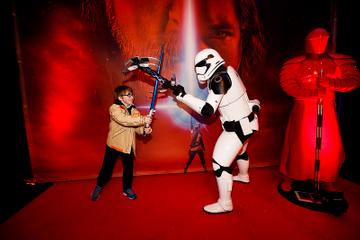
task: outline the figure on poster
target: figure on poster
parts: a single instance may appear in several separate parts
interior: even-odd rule
[[[335,185],[340,168],[345,157],[338,122],[335,105],[335,91],[344,92],[351,91],[360,86],[360,75],[353,58],[346,55],[328,52],[327,50],[329,35],[328,30],[321,28],[316,28],[309,32],[305,39],[306,51],[306,55],[292,58],[284,63],[283,67],[280,74],[280,82],[283,89],[288,95],[294,97],[294,102],[287,128],[280,166],[280,171],[283,175],[284,179],[280,185],[282,191],[286,192],[292,190],[292,184],[294,180],[305,181],[319,180],[322,189],[326,191],[339,191]],[[319,117],[318,113],[319,105],[322,109],[321,128],[321,138],[317,137],[319,127],[317,124]],[[315,165],[315,152],[319,150],[319,164]]]
[[[190,131],[191,135],[191,142],[189,146],[189,151],[188,153],[189,157],[187,161],[184,169],[184,173],[186,173],[188,169],[196,155],[198,155],[200,159],[203,169],[206,173],[207,170],[204,151],[205,153],[205,147],[201,131],[201,124],[199,123],[193,123]]]
[[[220,114],[223,130],[216,142],[213,153],[213,169],[216,177],[219,194],[217,202],[207,205],[203,208],[206,213],[222,213],[231,212],[233,209],[231,194],[233,182],[232,170],[230,166],[238,154],[243,155],[246,151],[247,143],[249,139],[259,128],[256,114],[260,108],[260,102],[257,100],[249,100],[245,87],[240,77],[233,67],[226,65],[224,60],[216,50],[207,48],[197,53],[195,57],[195,70],[198,80],[201,85],[207,84],[208,90],[208,95],[206,101],[186,93],[184,87],[180,85],[172,86],[172,91],[177,100],[183,103],[202,116],[209,117],[218,110]]]
[[[164,44],[167,57],[164,60],[162,74],[168,76],[176,72],[174,68],[178,64],[183,52],[185,52],[182,33],[184,26],[185,0],[162,0],[150,2],[143,0],[126,1],[122,0],[107,0],[103,1],[89,0],[82,0],[83,15],[87,22],[100,34],[104,35],[104,29],[110,27],[110,33],[114,39],[118,48],[118,52],[113,49],[110,53],[120,53],[114,57],[122,63],[134,56],[159,56],[159,46]],[[209,47],[217,50],[227,62],[237,70],[240,76],[248,81],[253,78],[254,67],[260,62],[264,54],[264,37],[255,0],[224,0],[220,9],[217,0],[192,1],[194,13],[194,28],[198,29],[197,34],[198,38],[195,44],[202,48]],[[117,72],[119,78],[125,77]]]
[[[123,167],[123,194],[133,201],[138,197],[132,190],[133,176],[133,171],[136,146],[136,134],[143,136],[145,134],[151,134],[152,130],[151,126],[152,118],[147,115],[143,115],[134,107],[134,96],[133,91],[129,86],[121,85],[116,87],[114,91],[115,97],[115,102],[109,107],[110,121],[108,135],[106,145],[105,154],[101,168],[97,178],[97,183],[91,195],[91,199],[94,201],[98,200],[105,185],[110,181],[116,161],[119,157],[122,161]]]

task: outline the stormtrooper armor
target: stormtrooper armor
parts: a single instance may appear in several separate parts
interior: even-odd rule
[[[183,87],[177,91],[173,91],[177,100],[187,105],[199,114],[206,116],[210,116],[218,109],[223,127],[223,131],[218,138],[213,151],[213,168],[216,176],[219,193],[219,198],[217,202],[204,206],[204,211],[208,213],[219,213],[230,212],[233,208],[231,194],[233,179],[232,173],[230,165],[236,158],[239,165],[240,172],[238,176],[234,176],[235,180],[249,183],[249,177],[247,173],[249,162],[246,152],[247,140],[254,132],[258,130],[258,122],[256,112],[260,107],[259,100],[254,100],[250,101],[247,96],[246,89],[235,69],[230,66],[226,67],[225,62],[221,57],[218,52],[212,49],[204,49],[197,54],[195,58],[195,72],[200,83],[207,83],[208,87],[208,96],[206,101],[185,93]]]

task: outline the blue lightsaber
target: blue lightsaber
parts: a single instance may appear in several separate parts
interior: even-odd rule
[[[152,97],[150,107],[150,112],[155,110],[155,105],[157,97],[157,93],[159,84],[159,79],[157,78],[155,78],[155,85],[154,85]],[[157,67],[157,71],[156,71],[158,75],[160,75],[162,62],[163,60],[164,51],[164,47],[162,44],[160,55],[159,61],[159,65]]]
[[[155,82],[153,90],[152,97],[149,110],[148,116],[153,117],[153,116],[155,112],[155,106],[157,98],[157,95],[159,84],[160,79],[157,77],[155,77]],[[163,60],[164,50],[164,45],[162,45],[160,53],[159,63],[157,67],[156,75],[159,76],[160,76],[161,68]],[[149,127],[146,123],[145,127]]]

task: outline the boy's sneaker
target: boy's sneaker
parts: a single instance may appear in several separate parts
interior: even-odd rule
[[[138,197],[137,196],[131,189],[127,189],[123,191],[123,195],[128,197],[129,199],[134,200]]]
[[[100,194],[103,188],[97,185],[96,186],[91,195],[91,200],[94,201],[98,200],[100,198]]]

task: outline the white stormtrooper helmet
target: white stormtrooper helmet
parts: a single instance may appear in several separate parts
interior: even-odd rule
[[[195,57],[195,71],[197,75],[197,77],[200,83],[203,84],[212,77],[212,76],[215,72],[221,65],[225,64],[224,60],[216,50],[207,48],[209,49],[204,49],[198,53]]]

